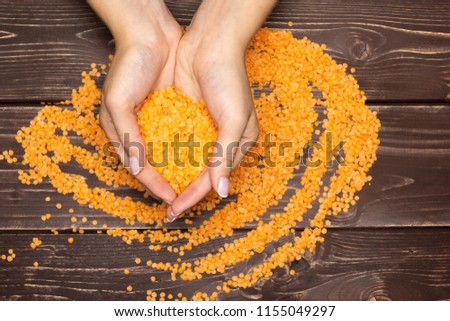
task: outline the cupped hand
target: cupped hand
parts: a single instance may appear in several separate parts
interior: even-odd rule
[[[212,188],[222,197],[227,197],[229,193],[229,177],[233,169],[239,164],[246,152],[255,142],[259,133],[259,128],[250,87],[245,66],[245,48],[229,46],[230,42],[222,41],[210,42],[205,46],[196,44],[195,37],[188,31],[183,37],[179,45],[177,55],[177,64],[175,72],[175,85],[182,88],[183,92],[195,100],[204,100],[213,119],[217,125],[218,131],[215,149],[206,168],[195,181],[190,184],[186,188],[167,209],[166,216],[169,221],[173,221],[184,212],[200,201]]]
[[[168,207],[166,216],[171,221],[198,202],[213,188],[224,198],[229,195],[229,177],[231,172],[239,163],[248,149],[257,139],[259,128],[245,68],[244,56],[247,44],[278,1],[274,0],[258,1],[257,5],[251,0],[235,0],[231,1],[203,0],[186,34],[181,38],[181,29],[162,0],[123,1],[119,0],[88,0],[89,4],[110,29],[116,41],[116,55],[104,85],[100,121],[110,141],[119,143],[115,148],[125,166],[144,186],[149,193],[173,205]],[[183,88],[185,93],[195,99],[204,99],[218,128],[216,151],[224,151],[213,155],[208,166],[197,179],[186,188],[178,197],[167,181],[148,163],[144,143],[138,129],[136,112],[149,92],[167,87],[174,84]]]
[[[174,80],[175,60],[177,47],[181,36],[181,29],[173,19],[171,29],[167,25],[164,30],[144,25],[134,30],[136,34],[125,38],[116,39],[116,53],[103,87],[103,97],[100,112],[100,122],[103,129],[115,148],[116,153],[120,156],[122,163],[142,184],[150,195],[169,204],[173,202],[176,196],[175,192],[168,182],[151,166],[147,159],[146,147],[138,129],[136,114],[140,106],[149,93],[155,90],[163,89],[173,84]]]

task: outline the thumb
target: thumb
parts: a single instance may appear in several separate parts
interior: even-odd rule
[[[218,124],[218,133],[214,151],[208,165],[211,183],[214,189],[220,196],[224,198],[228,197],[229,191],[229,177],[233,169],[234,158],[239,147],[239,143],[246,125],[246,120],[235,121],[235,120],[227,119]]]

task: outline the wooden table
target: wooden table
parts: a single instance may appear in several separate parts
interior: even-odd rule
[[[278,270],[272,279],[262,281],[252,289],[240,290],[218,297],[223,300],[245,299],[284,300],[450,300],[450,3],[446,0],[421,1],[417,0],[357,0],[345,1],[285,0],[280,3],[267,22],[268,27],[291,29],[297,37],[306,36],[315,42],[327,44],[327,52],[337,60],[357,68],[356,78],[367,95],[370,108],[377,111],[382,124],[377,162],[371,171],[374,180],[360,193],[361,199],[349,213],[333,218],[325,241],[312,256],[295,263],[290,267],[300,273],[291,278],[285,269]],[[10,263],[0,260],[0,300],[48,299],[55,300],[143,300],[147,288],[192,294],[196,290],[209,289],[224,277],[216,274],[191,283],[170,280],[165,273],[152,273],[145,264],[135,265],[134,257],[158,260],[157,253],[148,251],[146,244],[128,246],[119,239],[96,233],[98,228],[84,223],[85,234],[72,234],[71,229],[78,224],[71,223],[68,208],[73,207],[78,218],[84,216],[115,227],[130,228],[120,220],[103,213],[80,206],[68,196],[58,195],[48,182],[37,186],[20,185],[16,173],[23,165],[0,162],[0,255],[12,247],[18,257]],[[0,0],[0,138],[2,150],[13,149],[20,159],[21,147],[15,142],[14,135],[21,126],[27,125],[41,107],[40,101],[59,101],[69,98],[71,89],[79,85],[81,71],[88,69],[91,62],[105,63],[114,46],[109,31],[82,0],[15,1]],[[166,1],[179,22],[188,24],[200,0]],[[203,255],[224,241],[218,240],[193,252],[190,257]],[[45,243],[35,251],[29,245],[33,237],[39,237]],[[247,228],[237,231],[232,238],[239,237],[255,225],[249,224]],[[53,213],[50,220],[42,223],[40,216],[48,212]],[[199,225],[210,213],[194,218],[194,225]],[[187,228],[181,220],[170,227]],[[157,282],[150,283],[149,274],[157,276]],[[132,284],[135,290],[127,293],[126,286]],[[67,242],[68,236],[74,236],[74,245]],[[131,274],[123,275],[124,268],[130,268]],[[54,206],[58,201],[64,206],[59,210]],[[294,21],[294,27],[287,27],[288,21]],[[39,268],[33,267],[33,261],[39,261]],[[61,232],[53,236],[51,228]],[[45,203],[45,196],[50,196],[52,200]],[[305,227],[304,223],[298,225],[298,231]],[[140,224],[139,229],[149,228]]]

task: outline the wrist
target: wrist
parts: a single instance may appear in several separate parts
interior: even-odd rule
[[[234,6],[233,1],[208,1],[204,0],[194,17],[187,33],[190,43],[200,49],[206,50],[210,47],[215,48],[224,47],[218,50],[223,49],[244,52],[247,44],[245,34],[247,30],[242,30],[241,22]]]
[[[189,28],[189,32],[192,40],[198,47],[221,46],[223,50],[230,50],[244,53],[250,40],[261,26],[277,2],[276,0],[260,0],[256,2],[252,0],[229,0],[225,1],[209,0],[203,0]]]
[[[126,47],[137,44],[143,44],[151,45],[160,44],[163,39],[170,39],[181,36],[181,31],[179,26],[166,6],[163,0],[136,0],[132,1],[114,0],[89,0],[87,1],[109,28],[115,40],[117,47]]]

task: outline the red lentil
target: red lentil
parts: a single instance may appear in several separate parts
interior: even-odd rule
[[[360,90],[354,77],[346,73],[348,66],[338,64],[324,52],[327,46],[314,44],[305,38],[297,40],[287,31],[262,29],[255,36],[246,54],[246,63],[250,83],[272,91],[262,94],[254,100],[261,129],[259,143],[265,135],[270,133],[276,143],[292,142],[291,153],[280,155],[272,150],[270,156],[279,166],[264,166],[263,158],[253,167],[239,167],[231,174],[231,195],[237,194],[237,200],[226,204],[198,226],[183,230],[107,230],[108,235],[121,238],[126,243],[150,241],[149,249],[153,251],[165,250],[179,255],[176,262],[151,262],[151,268],[170,272],[172,279],[195,280],[206,274],[224,273],[226,268],[247,260],[257,253],[263,252],[269,243],[289,234],[317,199],[319,207],[309,227],[281,246],[263,262],[242,273],[229,277],[213,293],[197,292],[191,299],[198,300],[216,300],[219,291],[229,294],[232,288],[253,286],[260,278],[271,276],[274,268],[299,260],[306,251],[312,252],[323,241],[329,221],[324,218],[348,210],[359,198],[355,195],[371,178],[367,173],[377,156],[379,120],[365,105],[365,94]],[[99,180],[112,187],[126,186],[145,192],[139,182],[119,163],[115,169],[99,165],[101,160],[110,159],[100,148],[108,141],[93,110],[100,104],[101,91],[96,87],[94,78],[99,76],[97,65],[92,63],[90,73],[83,73],[83,85],[72,93],[72,99],[68,101],[76,110],[63,109],[56,106],[45,106],[29,127],[23,127],[15,137],[25,150],[23,163],[30,166],[29,172],[19,172],[19,179],[25,184],[38,184],[47,176],[55,188],[62,194],[72,193],[77,202],[121,218],[129,225],[134,225],[136,221],[161,226],[165,221],[165,206],[134,201],[129,197],[119,197],[103,188],[90,188],[80,175],[72,175],[62,172],[58,164],[74,159],[84,169],[96,175]],[[181,132],[185,140],[192,133],[201,142],[215,141],[216,129],[202,101],[194,102],[172,86],[149,95],[138,113],[138,124],[145,141],[160,143],[172,140],[174,135]],[[326,132],[331,132],[335,141],[345,141],[345,166],[338,164],[328,186],[323,186],[323,176],[327,170],[327,166],[306,167],[300,181],[302,188],[295,191],[282,212],[271,214],[268,223],[259,219],[269,207],[277,205],[287,190],[287,181],[293,178],[298,165],[289,167],[283,165],[294,160],[295,151],[303,157],[303,143],[311,140],[314,133],[323,147],[326,142]],[[177,260],[187,252],[216,238],[231,236],[235,230],[251,222],[257,222],[257,227],[241,237],[192,262]],[[170,157],[168,168],[156,168],[179,193],[200,173],[203,167],[177,168]],[[66,135],[59,136],[54,133],[57,126],[64,126],[66,132],[74,131],[97,151],[91,152],[81,147],[72,145]],[[211,193],[188,213],[189,217],[214,208],[221,200],[215,192]],[[312,159],[326,159],[326,151],[312,145]],[[319,122],[316,106],[324,106],[326,119]],[[53,158],[35,147],[41,143],[46,145],[46,151],[53,151]],[[250,150],[263,156],[264,147],[260,144]],[[321,91],[323,98],[315,98],[312,92],[314,86]],[[164,155],[162,149],[155,144],[156,156]],[[148,292],[147,299],[156,299],[152,292]],[[185,240],[176,247],[170,243]],[[188,300],[178,292],[177,299]],[[159,296],[160,300],[166,298],[162,291]],[[181,154],[182,159],[186,161],[186,154]],[[196,159],[203,155],[196,153]],[[126,291],[133,291],[129,285]]]

